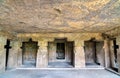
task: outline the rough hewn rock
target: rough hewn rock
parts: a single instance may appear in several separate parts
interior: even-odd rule
[[[9,63],[8,67],[10,68],[14,68],[18,66],[18,67],[22,65],[22,49],[19,47],[22,47],[22,42],[28,41],[30,37],[31,39],[32,37],[33,41],[38,41],[38,45],[40,46],[38,50],[37,57],[37,63],[36,67],[47,67],[48,61],[47,56],[48,58],[48,51],[47,47],[49,41],[54,41],[55,38],[67,38],[68,41],[74,41],[75,43],[74,49],[75,57],[74,61],[75,65],[75,67],[79,68],[80,67],[85,67],[85,62],[84,45],[84,41],[88,41],[89,40],[94,39],[97,41],[102,41],[106,38],[112,39],[119,35],[120,23],[120,0],[0,0],[0,47],[0,68],[1,72],[5,70],[5,51],[4,46],[6,43],[6,39],[11,39],[12,41],[12,45],[11,43],[12,49],[10,49],[10,53],[11,52],[9,56]],[[114,56],[111,55],[113,55],[111,46],[113,46],[111,42],[109,45],[109,42],[105,41],[104,49],[105,51],[105,61],[106,67],[110,67],[110,57],[112,57],[112,66],[114,66]],[[118,58],[119,72],[120,70],[120,60],[119,55],[120,57],[120,52],[118,49]],[[117,37],[117,44],[120,45],[120,37]],[[104,37],[102,33],[106,35],[108,35]]]
[[[104,33],[104,32],[115,28],[120,26],[120,22],[119,24],[120,18],[120,0],[61,0],[37,0],[1,0],[0,5],[0,25],[3,29],[8,31],[21,33],[28,32],[100,32]]]

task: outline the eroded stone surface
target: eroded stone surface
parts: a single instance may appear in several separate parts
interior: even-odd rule
[[[1,45],[0,52],[1,55],[0,66],[1,71],[4,71],[5,67],[4,65],[5,59],[4,47],[7,38],[12,40],[12,44],[11,44],[13,48],[9,51],[14,53],[10,53],[10,59],[9,59],[11,63],[9,65],[12,69],[12,67],[16,67],[22,65],[22,49],[19,48],[22,46],[22,41],[28,41],[29,37],[33,39],[33,41],[38,41],[39,45],[37,60],[37,67],[46,67],[48,62],[47,55],[48,55],[47,46],[48,41],[54,41],[55,38],[67,38],[68,41],[74,41],[75,43],[75,51],[74,49],[75,57],[75,67],[84,67],[85,65],[84,48],[83,50],[84,45],[84,41],[90,40],[90,39],[94,38],[99,41],[104,40],[104,37],[102,36],[102,32],[108,35],[107,37],[111,39],[109,36],[115,37],[119,35],[120,34],[119,29],[120,31],[120,0],[0,0],[0,36],[1,34],[0,41]],[[120,45],[119,37],[118,36],[117,41],[118,45]],[[120,66],[120,58],[118,58],[119,66]],[[118,51],[118,57],[120,54],[118,49]],[[50,32],[54,32],[55,33],[50,33]],[[107,54],[106,59],[108,56]],[[20,34],[15,34],[18,33]],[[111,44],[110,47],[112,46]],[[120,67],[119,68],[120,71]]]
[[[119,20],[120,22],[120,0],[61,0],[19,0],[1,0],[0,5],[0,24],[1,28],[6,29],[4,30],[12,31],[20,33],[29,32],[103,32],[110,30],[115,28],[120,26]]]

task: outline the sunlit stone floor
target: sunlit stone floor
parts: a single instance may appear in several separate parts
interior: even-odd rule
[[[78,69],[80,70],[76,69],[64,69],[60,68],[62,69],[51,69],[53,70],[49,69],[17,69],[10,71],[8,71],[4,73],[0,74],[0,78],[120,78],[120,76],[111,72],[108,71],[104,69]]]

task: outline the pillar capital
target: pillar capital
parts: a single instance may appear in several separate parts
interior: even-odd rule
[[[77,40],[73,41],[75,42],[75,47],[81,47],[79,46],[84,47],[84,40]]]
[[[39,46],[46,47],[48,46],[48,42],[46,41],[38,41],[38,46],[41,47]]]

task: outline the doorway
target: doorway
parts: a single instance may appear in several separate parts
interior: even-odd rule
[[[115,38],[112,42],[113,45],[110,57],[111,57],[111,68],[117,72],[118,72],[118,67],[119,69],[118,62],[118,50],[116,49],[119,49],[119,44],[118,46]]]
[[[103,67],[104,65],[104,48],[103,50],[104,42],[102,41],[85,41],[85,48],[84,46],[85,52],[85,56],[86,66],[89,67]]]
[[[54,39],[56,40],[52,42],[48,42],[48,61],[49,59],[48,67],[57,68],[55,67],[60,68],[70,68],[74,66],[74,51],[73,53],[74,49],[74,42],[72,41],[68,41],[65,39]]]
[[[95,47],[95,43],[93,42],[86,41],[85,44],[85,58],[86,64],[94,64],[96,59],[96,54]]]
[[[23,42],[23,61],[22,62],[25,67],[35,67],[36,65],[37,49],[39,47],[37,46],[38,42],[35,42],[31,40],[28,41],[30,42]]]
[[[57,54],[56,58],[60,60],[61,59],[65,59],[65,43],[57,43],[56,52],[56,56]]]

